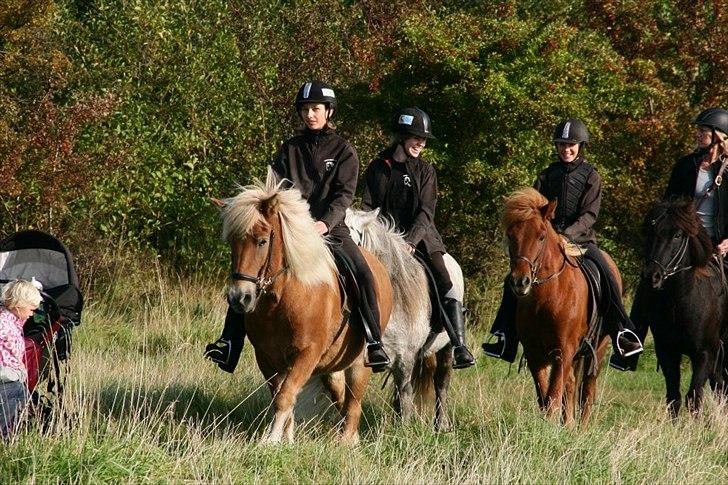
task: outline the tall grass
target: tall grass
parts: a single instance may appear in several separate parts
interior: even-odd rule
[[[256,442],[269,421],[267,392],[248,343],[237,373],[228,375],[202,359],[203,345],[217,336],[225,312],[222,281],[187,280],[163,276],[159,270],[154,277],[119,276],[116,284],[96,293],[86,309],[82,326],[77,329],[66,394],[67,417],[56,419],[46,433],[31,424],[6,445],[0,445],[0,481],[41,483],[162,482],[442,482],[725,482],[728,478],[728,422],[725,405],[709,398],[703,416],[695,420],[685,414],[672,423],[663,408],[663,386],[650,345],[637,373],[622,374],[605,369],[600,381],[598,401],[589,428],[567,430],[544,419],[537,409],[529,374],[490,359],[479,361],[476,367],[455,372],[450,395],[454,432],[437,434],[430,429],[431,413],[427,409],[411,424],[398,423],[389,404],[390,391],[380,389],[384,378],[375,375],[367,392],[361,428],[361,443],[354,448],[340,446],[332,439],[336,419],[331,412],[298,428],[296,444],[261,448]],[[473,314],[484,320],[491,317],[500,290],[495,286],[479,288]],[[475,349],[485,334],[485,324],[471,326],[469,342]]]

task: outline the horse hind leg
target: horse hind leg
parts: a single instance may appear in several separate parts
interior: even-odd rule
[[[327,374],[321,376],[322,383],[329,393],[332,402],[339,413],[342,413],[344,407],[345,397],[345,390],[346,384],[345,379],[345,375],[343,371],[335,372]]]
[[[435,431],[440,431],[445,432],[450,431],[452,427],[448,413],[447,402],[447,396],[452,373],[452,346],[448,344],[436,353],[436,361],[437,364],[433,378],[435,390],[435,416],[434,425]]]
[[[412,419],[414,412],[413,385],[412,386],[413,372],[413,365],[406,365],[399,361],[393,370],[393,374],[395,382],[394,389],[394,408],[397,415],[405,422]]]
[[[362,411],[362,401],[371,372],[369,368],[365,367],[362,359],[357,359],[350,367],[345,370],[346,382],[346,388],[343,415],[344,419],[339,439],[342,443],[357,444],[359,440],[358,429]]]

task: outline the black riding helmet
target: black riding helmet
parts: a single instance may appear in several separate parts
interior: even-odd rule
[[[580,145],[589,143],[590,136],[585,124],[580,120],[576,118],[570,118],[556,125],[553,136],[553,142],[557,143],[561,142],[578,144]]]
[[[416,107],[402,109],[398,114],[396,122],[396,129],[399,133],[427,139],[436,139],[432,133],[431,122],[429,117],[426,112]]]
[[[313,80],[303,84],[298,91],[295,102],[297,112],[300,111],[301,106],[306,103],[320,103],[326,106],[327,111],[331,111],[327,115],[327,119],[333,116],[337,106],[337,100],[333,88],[324,82],[317,80]]]
[[[720,131],[724,134],[728,135],[728,111],[720,108],[710,108],[701,112],[695,119],[694,124],[711,128],[711,129]]]

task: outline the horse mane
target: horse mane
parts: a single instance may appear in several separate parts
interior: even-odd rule
[[[542,209],[549,204],[548,199],[537,190],[531,187],[526,187],[521,189],[516,190],[506,197],[501,219],[503,227],[507,228],[517,223],[543,217]],[[577,244],[567,241],[564,247],[565,253],[569,256],[583,256],[585,250]],[[549,221],[547,227],[555,236],[556,233]],[[504,238],[504,244],[507,249],[507,242]]]
[[[655,204],[646,217],[644,223],[644,233],[650,235],[653,231],[653,227],[663,219],[673,223],[676,229],[680,229],[688,235],[691,261],[694,266],[702,267],[708,264],[713,254],[713,244],[697,213],[694,199],[684,197],[673,200],[662,201]]]
[[[347,210],[346,223],[360,232],[362,236],[361,245],[379,259],[388,271],[393,286],[394,308],[401,308],[404,314],[411,316],[417,315],[425,309],[429,315],[431,304],[427,279],[419,264],[410,254],[401,232],[396,229],[394,221],[390,218],[377,217],[375,212]],[[408,323],[415,324],[415,318],[407,318]]]
[[[285,259],[290,274],[305,286],[314,286],[320,284],[326,284],[335,288],[336,267],[331,253],[324,238],[319,235],[314,226],[315,222],[309,213],[309,206],[297,188],[283,188],[284,180],[278,182],[273,171],[269,168],[265,184],[257,179],[251,186],[239,187],[240,191],[238,195],[224,200],[224,206],[221,211],[223,226],[223,237],[228,241],[232,236],[241,238],[250,233],[257,224],[269,225],[261,209],[270,204],[275,199],[280,220]]]

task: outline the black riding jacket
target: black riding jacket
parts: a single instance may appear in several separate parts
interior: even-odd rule
[[[679,159],[673,168],[664,197],[666,199],[681,197],[695,198],[695,189],[702,156],[697,153],[692,153]],[[715,192],[715,221],[714,226],[715,234],[710,234],[711,239],[717,243],[728,238],[728,169],[723,174],[723,182]],[[720,162],[716,162],[709,167],[715,178],[720,168]]]
[[[271,165],[278,177],[290,180],[310,205],[310,212],[314,219],[324,222],[330,231],[343,224],[346,209],[350,207],[357,185],[359,162],[356,152],[353,147],[333,130],[326,128],[317,132],[307,130],[283,143]]]
[[[416,247],[423,242],[427,253],[446,252],[445,246],[434,222],[437,199],[437,175],[434,167],[423,159],[408,156],[400,143],[384,150],[370,164],[365,173],[362,205],[365,210],[380,208],[383,214],[393,217],[399,229],[405,231],[405,241]],[[401,170],[392,171],[392,164],[403,162],[406,174],[401,182],[394,179]],[[404,191],[409,193],[395,193],[399,191]]]
[[[556,230],[576,243],[596,243],[596,235],[593,228],[600,210],[602,191],[602,183],[601,178],[595,168],[584,160],[581,156],[573,162],[565,163],[560,160],[552,163],[540,173],[533,186],[549,200],[557,199],[558,203],[554,219],[552,223]]]

